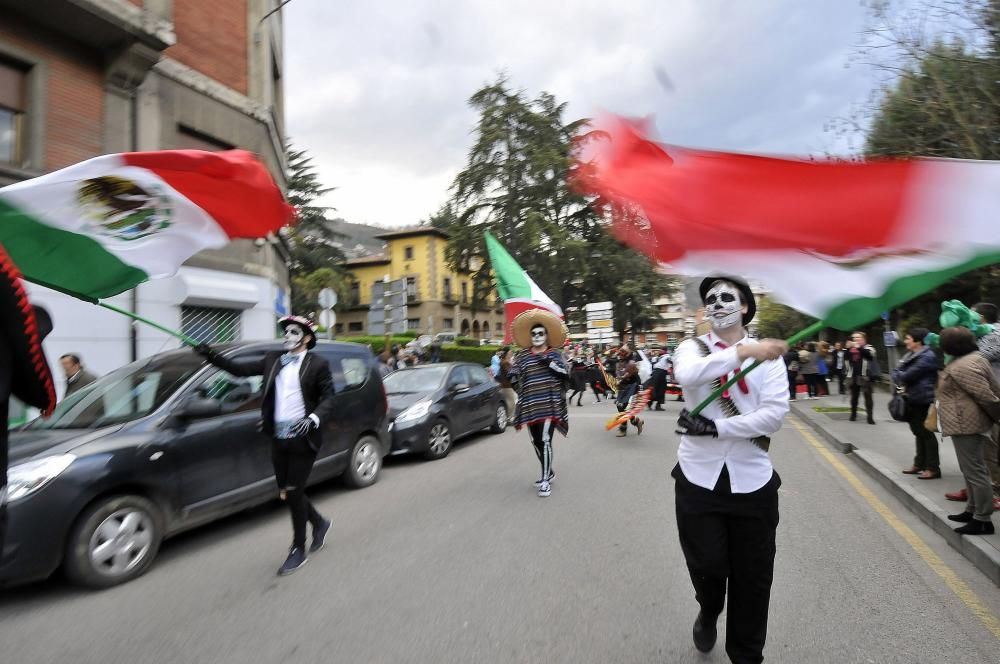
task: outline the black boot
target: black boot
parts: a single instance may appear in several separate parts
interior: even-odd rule
[[[995,530],[991,521],[985,521],[971,520],[963,526],[955,529],[955,532],[964,535],[990,535],[994,534]]]
[[[693,638],[695,646],[700,652],[706,653],[712,650],[717,640],[717,628],[716,623],[718,616],[712,617],[707,617],[700,610],[693,627]]]
[[[952,515],[948,515],[948,519],[955,522],[964,523],[970,523],[973,519],[973,513],[966,511],[961,512],[963,513]]]

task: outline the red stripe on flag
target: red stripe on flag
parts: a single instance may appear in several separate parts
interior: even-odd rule
[[[242,150],[215,152],[192,150],[124,153],[121,158],[130,165],[150,170],[202,209],[213,218],[230,238],[255,238],[262,237],[293,221],[295,217],[294,208],[288,204],[268,171],[252,153]]]
[[[599,146],[596,161],[580,164],[579,186],[627,210],[639,207],[641,215],[616,214],[616,230],[624,241],[662,261],[678,260],[690,251],[804,249],[835,256],[848,255],[860,248],[882,246],[898,234],[909,184],[918,164],[911,161],[835,162],[826,160],[803,161],[661,146],[646,138],[638,125],[620,119],[609,133],[610,145]]]

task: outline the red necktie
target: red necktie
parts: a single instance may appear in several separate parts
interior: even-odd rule
[[[740,389],[743,394],[748,394],[748,387],[743,377],[741,376],[737,383]],[[729,347],[721,341],[716,341],[715,346],[721,349],[725,349]],[[720,384],[725,384],[729,379],[729,375],[725,375],[720,378]],[[730,395],[728,389],[722,393],[722,397],[728,399]]]

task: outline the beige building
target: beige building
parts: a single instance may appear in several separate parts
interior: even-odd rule
[[[347,307],[339,311],[334,333],[347,336],[368,334],[368,313],[372,297],[372,287],[376,282],[406,279],[407,301],[407,330],[421,334],[434,334],[440,332],[452,332],[481,339],[499,339],[503,337],[503,306],[492,290],[487,297],[488,308],[472,308],[473,288],[472,271],[452,271],[447,264],[445,252],[448,236],[446,232],[430,226],[415,226],[387,232],[375,237],[386,242],[382,254],[347,260],[347,267],[354,277]]]

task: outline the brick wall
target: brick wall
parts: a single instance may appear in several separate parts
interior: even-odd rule
[[[243,94],[248,93],[247,10],[247,0],[173,0],[173,19],[177,43],[165,51],[166,55]]]
[[[0,54],[5,41],[46,63],[47,67],[44,170],[54,170],[102,154],[103,94],[102,66],[97,54],[78,46],[63,38],[36,27],[8,13],[0,24]]]

